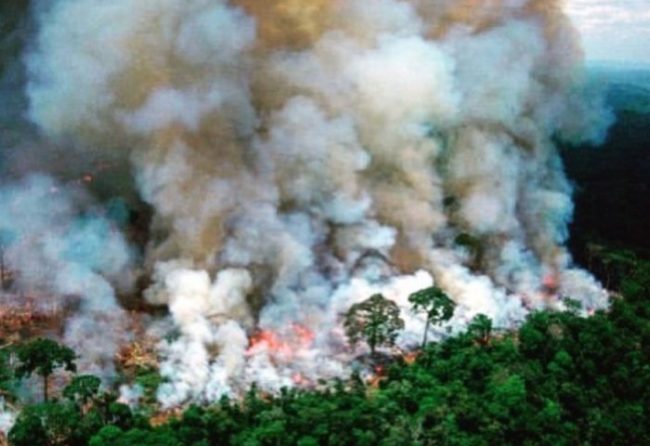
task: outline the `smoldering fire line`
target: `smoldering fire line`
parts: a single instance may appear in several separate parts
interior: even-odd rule
[[[558,0],[320,0],[316,1],[218,0],[56,0],[38,11],[35,40],[27,56],[29,116],[50,142],[63,141],[130,161],[139,195],[155,212],[142,265],[154,278],[144,297],[149,304],[168,308],[168,316],[152,317],[146,335],[157,339],[164,383],[157,396],[166,407],[193,401],[213,401],[225,394],[238,394],[253,381],[266,391],[349,374],[356,354],[344,338],[340,313],[378,291],[399,305],[407,322],[397,341],[403,349],[418,344],[426,321],[409,311],[408,294],[434,284],[445,290],[458,305],[449,327],[457,332],[477,313],[487,314],[501,328],[516,325],[533,308],[561,306],[565,296],[580,300],[586,312],[607,305],[607,294],[589,274],[574,267],[565,245],[573,209],[570,187],[554,144],[555,139],[600,141],[612,119],[599,97],[588,96],[581,86],[581,49]],[[69,288],[92,277],[105,292],[99,301],[119,309],[108,284],[136,263],[121,235],[94,230],[75,232],[77,246],[93,242],[98,249],[115,249],[114,262],[96,262],[92,256],[77,255],[71,264],[49,257],[54,282]],[[65,331],[69,339],[88,335],[82,327],[102,318],[94,308],[77,312]],[[19,269],[28,266],[30,256],[51,253],[46,242],[15,250],[9,258]],[[92,363],[100,360],[91,342],[77,342]],[[33,192],[33,182],[12,186],[16,194]],[[74,212],[61,214],[62,228],[72,224]],[[129,315],[115,311],[114,328]],[[43,224],[37,230],[48,235],[54,230]],[[79,200],[63,198],[73,209]],[[83,275],[63,274],[71,268]]]

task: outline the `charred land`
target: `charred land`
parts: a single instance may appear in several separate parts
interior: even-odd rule
[[[0,2],[0,445],[24,446],[229,445],[650,445],[650,175],[650,69],[585,64],[578,37],[559,0],[490,1],[404,0],[293,1],[235,0],[50,0]]]

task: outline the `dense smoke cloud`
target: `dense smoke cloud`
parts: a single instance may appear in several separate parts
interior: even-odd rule
[[[340,313],[377,291],[399,303],[407,324],[398,341],[403,349],[418,343],[425,322],[409,311],[408,294],[433,284],[442,287],[459,304],[450,329],[459,331],[474,314],[485,313],[500,327],[513,326],[533,308],[560,306],[564,297],[580,299],[586,311],[606,305],[606,294],[590,275],[574,268],[565,246],[573,210],[570,187],[554,144],[554,139],[601,141],[611,117],[597,100],[585,99],[580,86],[580,51],[572,28],[557,2],[544,0],[320,0],[316,1],[218,0],[56,0],[38,12],[38,31],[33,51],[27,55],[29,117],[51,141],[87,148],[90,153],[130,159],[140,197],[154,209],[143,265],[154,277],[144,296],[149,304],[167,307],[175,334],[160,342],[161,372],[168,381],[160,390],[159,399],[168,406],[192,400],[213,400],[224,394],[237,394],[253,381],[267,389],[349,374],[354,353],[342,334]],[[78,261],[96,276],[111,278],[127,264],[125,257]],[[151,324],[150,334],[163,338],[160,320]],[[106,306],[115,300],[106,290]]]
[[[67,322],[63,337],[70,346],[83,353],[80,364],[83,368],[103,375],[112,373],[114,355],[120,342],[126,340],[124,315],[117,303],[114,290],[116,284],[128,285],[131,252],[124,239],[113,223],[98,209],[93,209],[87,198],[79,191],[65,187],[46,176],[33,175],[17,183],[0,186],[0,245],[3,261],[17,271],[14,287],[21,290],[21,295],[35,300],[34,305],[48,312],[73,312]]]

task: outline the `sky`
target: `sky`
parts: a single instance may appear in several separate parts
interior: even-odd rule
[[[629,64],[639,64],[650,65],[650,0],[567,0],[566,9],[581,33],[588,62],[613,62]]]

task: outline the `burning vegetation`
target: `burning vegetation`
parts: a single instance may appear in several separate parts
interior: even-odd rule
[[[566,245],[574,208],[572,190],[557,145],[602,143],[613,118],[601,95],[586,88],[579,41],[558,0],[54,0],[0,2],[0,365],[0,445],[22,446],[341,445],[649,445],[650,265],[635,254],[588,243],[586,261],[606,285],[576,265]]]
[[[517,327],[531,312],[564,308],[567,296],[577,300],[586,314],[608,306],[608,294],[590,274],[575,265],[566,245],[573,210],[572,191],[555,144],[559,141],[599,143],[612,120],[599,95],[589,93],[581,77],[581,50],[559,0],[482,1],[412,0],[345,1],[189,0],[54,0],[47,5],[35,1],[20,62],[21,122],[26,146],[11,163],[12,175],[0,184],[0,285],[4,296],[19,296],[19,306],[3,306],[0,325],[6,334],[32,327],[63,342],[79,353],[77,368],[110,384],[123,379],[122,398],[131,404],[148,397],[163,409],[244,396],[253,383],[271,396],[288,387],[318,387],[319,382],[347,378],[363,370],[377,380],[380,358],[414,354],[429,343],[472,329],[480,346],[491,346],[491,330]],[[142,369],[159,381],[156,387],[137,383]],[[33,307],[25,296],[48,296]],[[60,308],[51,313],[43,309],[51,301]]]

